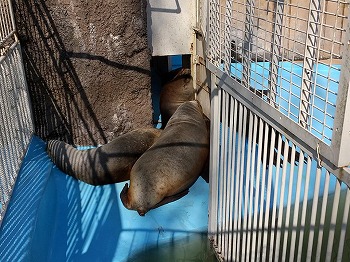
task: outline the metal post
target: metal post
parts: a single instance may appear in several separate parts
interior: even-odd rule
[[[301,92],[300,101],[299,122],[301,126],[308,130],[310,129],[310,116],[313,81],[314,74],[314,70],[315,62],[317,58],[317,49],[319,38],[320,30],[321,12],[322,4],[324,0],[311,0],[309,8],[308,22],[304,55]]]
[[[250,86],[251,63],[251,54],[253,41],[254,31],[254,19],[253,21],[254,14],[254,10],[255,0],[247,0],[246,3],[246,11],[244,35],[243,48],[242,53],[242,63],[243,67],[242,84],[245,88],[249,88]]]
[[[211,122],[210,161],[210,170],[209,183],[210,187],[209,210],[209,216],[208,227],[209,238],[213,240],[214,244],[218,243],[217,242],[217,224],[218,194],[218,163],[219,151],[218,153],[219,145],[219,138],[220,122],[220,118],[218,117],[220,105],[219,94],[219,89],[216,84],[216,77],[213,73],[211,76],[211,115],[215,116]]]
[[[269,96],[271,105],[277,108],[276,100],[277,90],[279,63],[281,59],[282,55],[282,43],[283,35],[282,31],[283,27],[284,9],[285,4],[283,0],[277,0],[275,4],[275,14],[273,26],[273,30],[271,48],[271,58],[269,74]]]

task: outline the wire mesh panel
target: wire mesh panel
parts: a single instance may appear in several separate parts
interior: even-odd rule
[[[0,58],[0,147],[0,224],[3,217],[10,198],[21,162],[33,132],[33,127],[32,118],[30,110],[29,100],[21,57],[20,46],[18,43],[14,43],[7,52],[7,55]]]
[[[334,130],[340,128],[334,126],[336,121],[341,122],[340,129],[350,119],[344,119],[344,113],[339,113],[339,119],[336,119],[338,94],[347,94],[348,86],[344,91],[344,84],[341,79],[348,79],[349,67],[346,58],[349,52],[348,48],[349,34],[346,30],[349,26],[348,18],[349,14],[349,2],[344,0],[308,0],[304,1],[294,0],[287,1],[279,0],[274,1],[258,0],[221,0],[219,1],[209,1],[208,21],[209,25],[207,54],[209,63],[225,73],[255,94],[262,100],[273,107],[281,114],[300,126],[319,140],[321,144],[325,144],[324,151],[336,151],[336,146],[332,144],[334,137],[339,135]],[[350,162],[349,156],[346,161],[341,162],[336,159],[329,159],[337,166],[347,166]],[[278,113],[274,118],[279,118]]]
[[[5,213],[6,209],[10,199],[20,166],[23,157],[33,133],[33,125],[29,102],[29,98],[27,88],[22,61],[20,46],[15,36],[14,21],[10,1],[4,0],[0,0],[0,225]]]

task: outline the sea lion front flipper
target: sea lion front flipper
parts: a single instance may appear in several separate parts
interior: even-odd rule
[[[171,202],[173,202],[181,198],[189,193],[189,189],[186,189],[174,195],[166,197],[154,206],[152,209],[157,208],[163,205],[167,204]]]

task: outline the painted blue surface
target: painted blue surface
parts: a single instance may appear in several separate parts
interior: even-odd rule
[[[170,56],[171,64],[171,70],[174,70],[179,68],[182,67],[182,55],[172,55],[174,56]]]
[[[325,142],[330,145],[332,136],[333,118],[329,116],[335,116],[335,107],[336,101],[338,89],[338,84],[340,77],[340,65],[332,65],[331,67],[323,64],[314,65],[313,71],[314,83],[314,90],[312,90],[311,101],[313,104],[311,111],[313,118],[311,121],[311,133]],[[280,62],[278,66],[277,79],[277,96],[276,101],[279,106],[279,111],[291,118],[294,122],[298,123],[298,120],[302,81],[303,65],[289,62]],[[257,62],[251,64],[250,86],[258,90],[269,90],[269,84],[270,62]],[[231,75],[237,79],[242,81],[243,73],[243,67],[241,63],[233,63],[231,66]],[[322,138],[320,132],[324,129],[325,138]],[[324,121],[327,126],[322,125]],[[327,99],[328,103],[324,100]]]
[[[124,261],[150,249],[194,238],[200,239],[206,234],[208,219],[208,185],[201,177],[190,189],[189,194],[179,200],[150,211],[144,217],[140,217],[137,212],[128,210],[122,205],[119,195],[124,183],[104,186],[91,186],[78,181],[66,175],[60,171],[52,164],[45,151],[46,144],[38,138],[34,137],[23,163],[8,210],[0,232],[0,261]],[[192,256],[191,252],[187,253],[187,257]]]

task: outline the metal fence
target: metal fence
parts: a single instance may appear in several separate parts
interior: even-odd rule
[[[12,9],[9,1],[0,0],[0,5],[0,103],[0,225],[2,221],[13,190],[14,186],[20,166],[33,132],[33,125],[31,112],[21,53],[20,45],[16,37]]]
[[[347,152],[350,148],[349,75],[349,2],[340,0],[273,1],[257,0],[211,0],[207,3],[201,2],[201,10],[208,10],[207,14],[200,14],[200,21],[207,45],[206,60],[211,76],[211,191],[209,213],[209,233],[218,256],[226,261],[350,261],[349,243],[350,235],[349,211],[350,203],[350,177],[349,172],[350,156]]]

